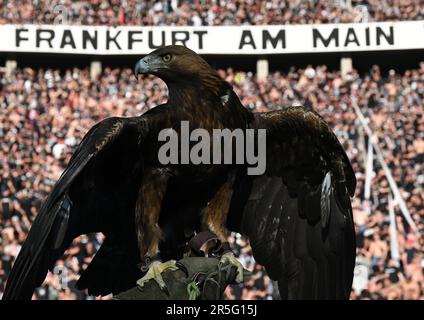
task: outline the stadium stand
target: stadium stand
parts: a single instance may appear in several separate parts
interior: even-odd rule
[[[366,138],[359,128],[352,104],[352,97],[356,98],[361,112],[372,120],[369,124],[375,133],[396,182],[400,187],[410,213],[421,234],[424,230],[424,204],[422,195],[424,182],[424,119],[423,115],[424,91],[424,61],[417,68],[398,73],[393,70],[384,73],[377,65],[362,75],[354,69],[343,77],[339,71],[329,70],[325,65],[271,72],[264,80],[258,80],[254,72],[238,71],[231,68],[219,69],[220,75],[232,84],[245,106],[257,111],[265,111],[302,103],[318,112],[329,122],[346,149],[357,173],[358,187],[353,203],[358,250],[358,268],[351,297],[355,299],[424,299],[423,252],[423,238],[416,235],[398,211],[396,215],[399,252],[399,264],[393,257],[390,244],[388,206],[389,186],[382,169],[377,163],[371,187],[371,203],[364,198],[365,172],[364,146]],[[41,68],[16,68],[11,75],[0,79],[0,213],[0,298],[9,272],[41,203],[64,168],[77,144],[92,125],[105,117],[138,115],[166,100],[167,90],[160,80],[153,78],[138,83],[130,69],[105,67],[97,77],[92,78],[88,68],[45,69]],[[80,272],[86,268],[102,241],[102,234],[79,237],[34,295],[34,299],[96,299],[74,289],[74,284]],[[228,299],[272,299],[278,296],[276,288],[259,265],[255,264],[248,242],[237,234],[232,234],[229,240],[242,263],[255,274],[245,286],[233,286],[226,291]]]
[[[21,24],[25,23],[44,24],[54,24],[59,23],[58,18],[59,13],[64,23],[90,25],[132,25],[136,26],[145,25],[157,26],[166,25],[194,26],[209,25],[243,25],[294,24],[329,23],[340,23],[365,21],[383,21],[420,20],[424,18],[424,8],[421,0],[343,0],[323,1],[313,0],[309,1],[291,0],[210,0],[206,1],[198,0],[193,1],[187,0],[180,1],[176,0],[165,1],[161,0],[139,1],[132,0],[88,1],[75,1],[67,0],[61,1],[1,0],[0,6],[7,9],[0,12],[0,24],[8,23]]]

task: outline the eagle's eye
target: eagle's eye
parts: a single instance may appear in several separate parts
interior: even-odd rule
[[[166,63],[170,62],[172,56],[170,55],[172,54],[164,54],[166,55],[162,56],[162,60]]]

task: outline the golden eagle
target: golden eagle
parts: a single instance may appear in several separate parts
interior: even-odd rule
[[[77,148],[65,170],[41,208],[9,276],[3,299],[29,299],[74,238],[82,234],[101,232],[105,235],[105,241],[79,280],[77,287],[95,295],[118,293],[133,287],[141,275],[140,264],[159,253],[163,261],[182,258],[189,235],[204,230],[212,231],[224,242],[229,229],[248,236],[256,262],[264,265],[270,277],[278,282],[281,296],[290,299],[314,298],[349,299],[355,260],[355,238],[350,198],[354,193],[356,182],[354,172],[343,148],[332,131],[319,115],[302,107],[291,107],[267,113],[253,113],[244,107],[230,85],[196,53],[182,46],[168,46],[156,50],[139,61],[135,68],[135,74],[151,74],[163,79],[169,90],[168,101],[138,117],[105,119],[90,129]],[[201,128],[211,132],[215,129],[266,129],[266,171],[261,175],[248,175],[246,164],[174,164],[164,165],[158,161],[158,153],[162,143],[157,140],[162,129],[173,128],[177,130],[181,121],[188,121],[191,130]],[[152,264],[151,268],[162,271],[173,264]],[[147,273],[141,280],[141,284],[149,278]],[[231,256],[227,256],[228,261],[236,263]],[[159,275],[155,280],[163,286]]]

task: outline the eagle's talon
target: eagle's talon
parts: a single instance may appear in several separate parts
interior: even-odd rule
[[[241,283],[243,282],[244,268],[240,261],[236,258],[232,252],[228,252],[223,255],[222,256],[219,262],[219,266],[227,265],[229,264],[235,266],[237,269],[237,273],[236,280],[235,278],[236,283]]]
[[[172,271],[178,270],[175,260],[170,260],[166,262],[162,263],[162,262],[156,260],[151,263],[147,272],[144,276],[137,281],[137,286],[142,289],[147,282],[153,279],[158,285],[162,291],[169,295],[168,289],[162,277],[162,273],[169,270]]]

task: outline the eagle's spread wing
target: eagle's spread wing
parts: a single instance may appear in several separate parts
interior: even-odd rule
[[[80,279],[80,287],[88,287],[93,294],[106,294],[110,292],[119,292],[131,286],[139,275],[136,266],[139,258],[134,223],[134,213],[137,194],[140,181],[141,167],[139,145],[139,140],[142,134],[140,127],[140,118],[108,118],[92,128],[83,139],[70,161],[69,164],[40,210],[16,261],[8,280],[3,299],[30,299],[34,289],[42,283],[48,271],[67,248],[76,236],[92,232],[104,232],[106,239],[84,276]],[[89,272],[93,265],[97,265],[96,272]]]
[[[357,183],[349,161],[342,147],[334,134],[322,118],[315,113],[300,107],[291,107],[284,110],[260,114],[255,114],[254,128],[267,129],[267,172],[261,176],[248,176],[243,173],[237,179],[230,211],[229,224],[238,215],[242,215],[240,230],[249,237],[255,259],[266,268],[271,278],[279,282],[280,293],[283,298],[298,299],[345,299],[349,297],[352,282],[355,257],[355,237],[349,193],[353,195]]]

